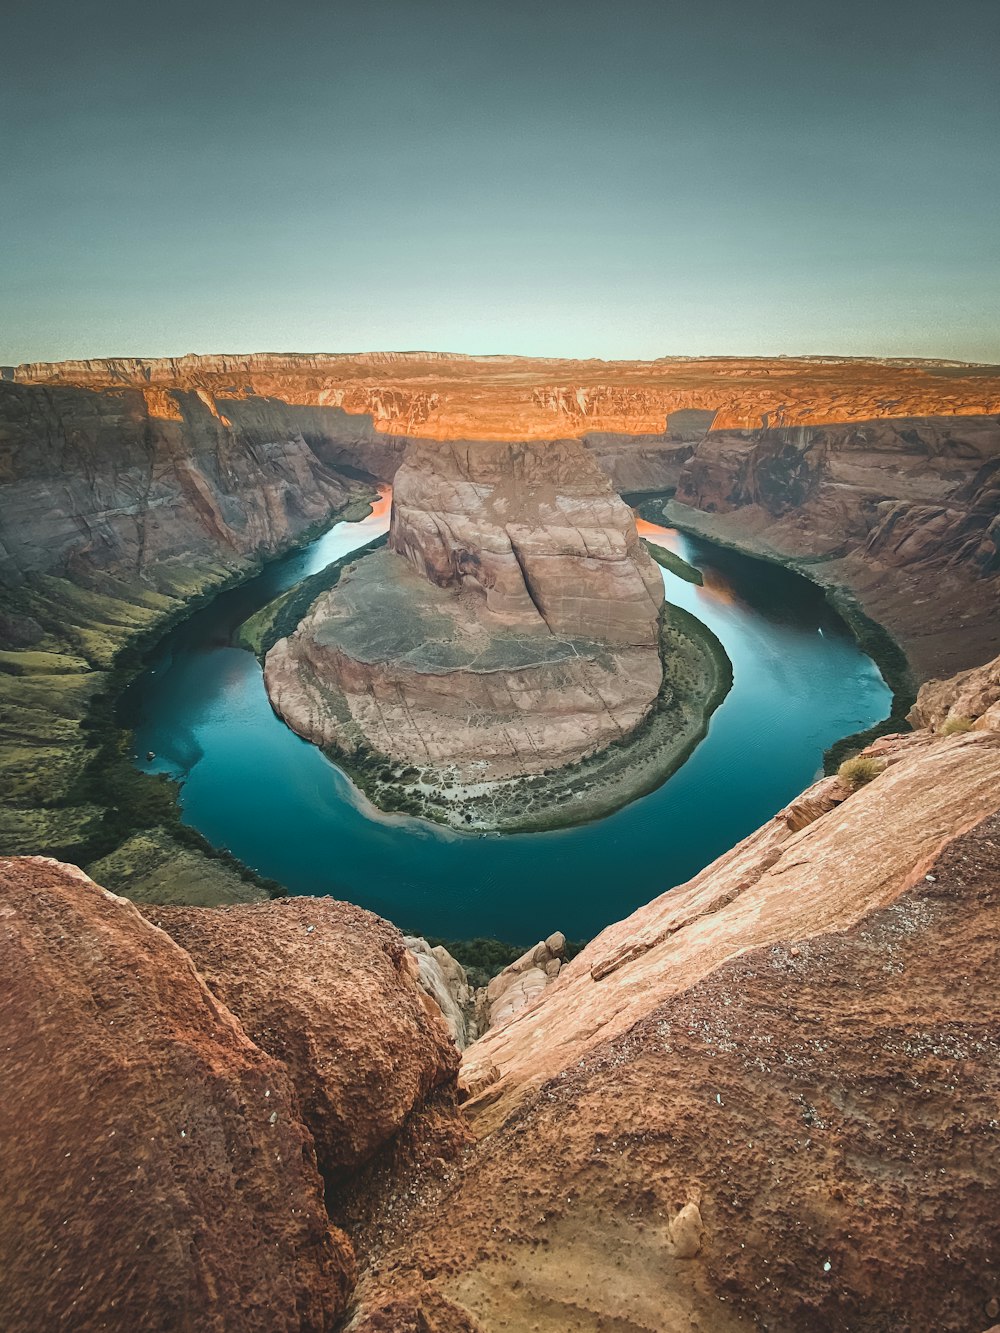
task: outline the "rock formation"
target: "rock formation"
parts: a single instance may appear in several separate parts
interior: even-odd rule
[[[274,707],[296,732],[345,752],[375,752],[403,765],[418,765],[463,784],[502,780],[568,764],[628,734],[645,717],[663,679],[657,638],[663,581],[638,538],[630,513],[581,443],[559,442],[545,445],[413,446],[396,476],[389,549],[369,555],[315,603],[293,636],[278,642],[267,655],[264,678]]]
[[[284,899],[259,904],[214,908],[145,907],[145,914],[186,950],[213,993],[234,1014],[253,1043],[286,1066],[298,1094],[301,1115],[314,1140],[320,1168],[328,1183],[335,1185],[371,1158],[436,1091],[454,1085],[459,1059],[440,1012],[419,987],[415,962],[395,928],[361,908],[328,899]]]
[[[511,1019],[514,1015],[534,1002],[557,977],[562,967],[566,945],[565,936],[560,932],[555,932],[503,969],[477,994],[476,1001],[479,1034],[483,1036],[489,1029],[500,1027]]]
[[[945,731],[982,730],[1000,731],[1000,657],[981,667],[971,669],[947,680],[931,680],[920,687],[915,704],[908,717],[912,726],[937,732]]]
[[[752,431],[774,426],[1000,411],[1000,370],[958,363],[825,357],[777,358],[667,357],[645,362],[615,362],[499,356],[477,357],[447,353],[365,353],[131,358],[27,364],[8,370],[14,382],[46,385],[71,384],[97,389],[152,386],[189,389],[210,395],[220,407],[251,398],[331,408],[369,417],[378,433],[436,440],[550,439],[587,433],[662,438],[668,421],[676,438],[699,437],[710,429]]]
[[[0,861],[0,947],[3,957],[0,1056],[0,1174],[5,1202],[0,1217],[0,1325],[9,1333],[64,1327],[95,1329],[325,1330],[334,1327],[353,1283],[354,1259],[348,1239],[329,1225],[311,1136],[302,1122],[287,1067],[258,1047],[199,977],[186,953],[127,902],[101,890],[76,869],[41,859]]]
[[[442,946],[430,946],[423,938],[407,936],[403,939],[418,968],[418,985],[440,1010],[448,1031],[459,1050],[464,1050],[479,1033],[475,1010],[475,993],[461,964]]]
[[[846,585],[858,595],[869,615],[896,634],[919,678],[971,666],[993,651],[1000,637],[1000,417],[969,414],[951,417],[859,421],[852,425],[800,426],[743,433],[712,431],[680,470],[675,503],[667,508],[671,521],[752,550],[804,560],[809,573],[831,584]]]
[[[998,1011],[992,977],[1000,959],[1000,735],[980,729],[945,736],[923,730],[875,743],[881,774],[858,791],[826,777],[704,872],[602,933],[536,999],[467,1050],[463,1063],[467,1115],[479,1141],[448,1190],[429,1185],[422,1207],[385,1235],[356,1291],[351,1333],[376,1333],[390,1300],[396,1327],[419,1327],[422,1316],[463,1333],[525,1329],[658,1333],[665,1328],[815,1330],[819,1333],[986,1329],[1000,1296],[994,1198],[1000,1179]],[[938,687],[938,709],[972,708],[973,691],[963,680]]]

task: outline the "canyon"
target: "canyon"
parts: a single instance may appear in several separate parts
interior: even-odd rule
[[[996,990],[1000,877],[1000,662],[921,691],[910,733],[881,738],[865,752],[874,769],[866,784],[826,777],[715,864],[606,931],[560,967],[561,938],[537,947],[550,976],[518,1005],[496,992],[492,1027],[459,1058],[445,1020],[396,928],[351,905],[309,898],[218,908],[135,907],[62,863],[35,857],[0,860],[0,924],[10,980],[0,1004],[5,1084],[0,1160],[8,1201],[0,1227],[0,1314],[14,1333],[63,1317],[104,1327],[413,1330],[465,1333],[528,1329],[657,1333],[668,1328],[986,1330],[999,1299],[994,1199],[1000,1180]]]
[[[914,361],[685,359],[616,363],[376,353],[88,361],[0,370],[0,848],[0,930],[9,978],[0,1001],[0,1167],[7,1203],[0,1225],[0,1323],[19,1333],[71,1319],[77,1326],[475,1333],[746,1328],[981,1333],[1000,1319],[997,954],[1000,924],[1000,368]],[[301,648],[356,625],[351,726],[379,684],[362,649],[378,629],[363,611],[395,586],[394,612],[462,602],[464,634],[569,644],[596,614],[617,660],[641,654],[621,717],[639,720],[659,686],[654,574],[618,493],[641,495],[663,521],[802,570],[899,645],[895,725],[685,884],[651,884],[648,902],[567,960],[557,927],[474,1000],[458,962],[369,912],[334,899],[286,898],[182,828],[170,784],[134,769],[112,705],[154,638],[198,603],[344,514],[364,512],[378,483],[396,486],[390,547],[365,556],[306,611]],[[435,760],[467,765],[475,747],[449,725],[408,727],[399,713],[382,737],[401,765],[434,733]],[[498,474],[525,467],[539,491],[537,513],[511,516],[495,506]],[[606,738],[553,707],[553,752],[565,760]],[[557,539],[559,498],[580,481],[586,541]],[[267,666],[278,707],[292,683],[287,646]],[[537,779],[524,744],[485,760]],[[590,585],[591,534],[602,543],[600,578]]]
[[[644,363],[461,357],[429,352],[350,355],[203,356],[32,364],[0,368],[0,654],[0,691],[8,721],[0,738],[5,800],[0,810],[0,841],[9,851],[46,851],[92,864],[113,850],[130,823],[161,824],[151,812],[112,813],[137,804],[135,793],[92,780],[102,727],[94,725],[129,656],[211,591],[225,586],[374,493],[372,482],[391,482],[410,443],[581,439],[620,492],[672,495],[667,521],[790,564],[848,598],[897,640],[908,664],[896,681],[904,707],[919,681],[975,666],[991,656],[1000,635],[1000,369],[938,362],[811,358],[668,358]],[[199,862],[219,901],[246,896],[238,877]],[[202,850],[161,843],[163,865],[198,862]],[[145,784],[142,806],[163,806],[162,793]]]

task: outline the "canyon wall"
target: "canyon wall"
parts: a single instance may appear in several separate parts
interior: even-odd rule
[[[915,416],[997,413],[1000,409],[1000,372],[995,368],[945,362],[823,357],[755,358],[667,357],[643,362],[557,359],[416,352],[351,354],[273,354],[132,358],[28,364],[8,369],[10,378],[19,383],[81,385],[93,388],[158,386],[202,390],[218,401],[257,397],[369,415],[380,433],[430,439],[527,440],[606,433],[661,437],[668,428],[682,438],[714,428],[755,431],[777,426]]]
[[[725,542],[800,562],[807,573],[825,583],[852,588],[871,617],[889,627],[902,644],[919,679],[974,666],[995,652],[1000,640],[1000,417],[966,416],[862,421],[853,424],[771,429],[754,434],[711,432],[682,467],[674,501],[666,509],[667,520]]]
[[[107,587],[107,580],[156,584],[158,572],[177,566],[192,567],[206,561],[231,565],[284,547],[363,491],[357,477],[364,424],[338,411],[302,410],[298,416],[285,405],[241,400],[228,415],[205,391],[170,388],[87,389],[73,386],[27,386],[0,382],[0,483],[4,488],[0,519],[0,581],[13,585],[34,574],[54,574]],[[344,450],[351,456],[346,473],[337,471]]]
[[[266,548],[320,516],[332,487],[357,474],[391,480],[408,442],[583,439],[620,492],[677,491],[676,522],[781,557],[823,561],[814,572],[854,589],[870,613],[898,634],[920,678],[976,665],[998,640],[997,523],[1000,452],[1000,369],[943,362],[823,358],[664,358],[648,362],[600,362],[414,353],[181,357],[35,364],[7,368],[0,386],[0,429],[7,486],[0,564],[9,579],[28,569],[124,572],[209,544],[244,550]],[[249,497],[262,482],[262,504]]]

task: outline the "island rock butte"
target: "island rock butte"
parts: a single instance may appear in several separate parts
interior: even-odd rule
[[[660,689],[659,615],[663,600],[662,579],[638,537],[632,516],[586,448],[576,440],[547,443],[413,446],[396,475],[389,550],[374,552],[346,571],[335,588],[319,598],[293,635],[276,643],[266,657],[265,678],[272,705],[291,727],[311,741],[352,753],[374,751],[406,764],[448,771],[458,782],[479,783],[531,774],[568,764],[625,736],[644,718]]]

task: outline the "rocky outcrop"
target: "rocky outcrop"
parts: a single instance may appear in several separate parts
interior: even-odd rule
[[[581,444],[562,441],[554,445],[411,447],[395,484],[389,550],[370,554],[315,603],[292,637],[279,641],[266,656],[265,679],[272,704],[291,727],[309,739],[351,754],[376,752],[401,765],[420,766],[423,783],[479,784],[533,774],[568,764],[628,734],[646,716],[663,680],[657,636],[663,581],[637,536],[633,518]]]
[[[8,1333],[31,1333],[60,1326],[89,1329],[321,1330],[333,1329],[352,1287],[354,1263],[350,1242],[329,1224],[311,1135],[303,1124],[287,1066],[260,1048],[197,974],[188,955],[127,902],[100,889],[74,867],[36,858],[0,861],[0,941],[5,976],[0,1001],[0,1169],[5,1203],[0,1218],[0,1323]]]
[[[1000,656],[981,667],[971,669],[947,680],[928,681],[921,687],[915,705],[907,718],[915,728],[928,728],[935,732],[947,731],[980,730],[1000,731]]]
[[[662,581],[653,563],[646,557],[627,509],[577,441],[558,441],[543,445],[411,447],[395,477],[389,546],[438,587],[479,591],[491,616],[501,623],[545,630],[560,638],[594,638],[606,643],[647,647],[655,641],[659,609],[663,601]]]
[[[500,1027],[520,1011],[535,1001],[559,974],[564,958],[566,943],[565,936],[560,932],[555,932],[503,969],[477,993],[476,1006],[480,1036],[492,1028]]]
[[[994,1198],[1000,1184],[998,1003],[991,979],[1000,960],[1000,735],[982,730],[943,736],[926,730],[876,742],[881,773],[860,790],[827,777],[715,864],[598,936],[535,1000],[472,1046],[464,1057],[466,1108],[479,1142],[446,1190],[430,1186],[422,1208],[387,1233],[356,1293],[352,1329],[373,1330],[390,1291],[400,1328],[448,1301],[452,1327],[490,1332],[535,1327],[592,1333],[603,1326],[655,1333],[666,1328],[793,1330],[938,1333],[987,1328],[1000,1295]]]
[[[404,941],[414,958],[418,969],[417,981],[423,991],[439,1009],[448,1031],[459,1050],[464,1050],[479,1034],[475,1010],[475,993],[461,964],[442,946],[431,946],[421,937],[405,937]]]
[[[171,591],[179,570],[189,578],[200,562],[235,566],[249,557],[278,550],[345,504],[360,485],[335,469],[343,456],[330,441],[323,448],[317,422],[290,414],[286,405],[242,400],[226,411],[205,391],[158,387],[103,389],[0,383],[0,465],[4,494],[0,530],[0,581],[16,584],[29,575],[56,574],[107,589],[149,584]],[[325,434],[358,435],[357,419],[331,411]]]
[[[299,898],[226,908],[144,907],[145,914],[185,949],[213,993],[238,1019],[251,1040],[287,1067],[298,1095],[303,1120],[313,1135],[320,1167],[329,1185],[336,1186],[371,1158],[438,1089],[454,1089],[459,1057],[439,1011],[419,987],[416,966],[397,929],[363,909],[332,900]]]

